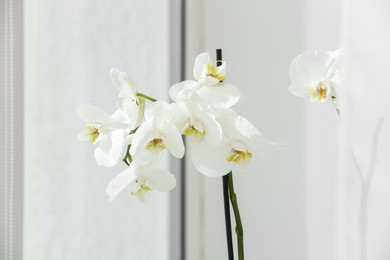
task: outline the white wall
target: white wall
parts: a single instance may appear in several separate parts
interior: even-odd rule
[[[93,157],[94,147],[77,141],[76,136],[84,126],[74,111],[79,103],[90,102],[111,113],[117,108],[115,103],[117,91],[110,81],[109,71],[112,66],[129,73],[141,90],[160,99],[166,99],[170,73],[169,69],[170,59],[169,1],[53,1],[41,0],[36,1],[25,1],[26,101],[25,136],[26,140],[25,163],[25,213],[24,252],[26,260],[97,259],[162,259],[169,260],[169,196],[164,194],[153,194],[148,204],[144,206],[125,192],[109,204],[105,191],[107,183],[122,170],[124,166],[107,169],[97,167]]]

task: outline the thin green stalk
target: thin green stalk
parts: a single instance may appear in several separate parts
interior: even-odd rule
[[[126,163],[127,166],[130,166],[131,161],[132,163],[132,158],[129,152],[130,148],[131,148],[131,144],[129,144],[127,148],[126,154],[125,155],[123,159],[121,160]]]
[[[132,162],[132,157],[129,152],[130,148],[131,148],[131,144],[129,144],[127,148],[126,154],[122,160],[127,166],[131,166],[130,165]],[[137,97],[141,97],[153,102],[155,102],[158,100],[142,93],[137,93],[136,95]],[[137,127],[129,132],[129,135],[136,133],[140,126]],[[143,107],[142,108],[143,110]]]
[[[142,93],[139,93],[139,91],[136,95],[136,96],[145,98],[146,99],[150,101],[155,102],[158,100],[156,99],[155,99],[149,96]]]
[[[139,128],[141,126],[139,126],[129,132],[129,135],[131,135],[135,133],[136,133],[136,132]]]
[[[228,258],[230,260],[234,260],[233,240],[232,237],[231,218],[230,213],[229,192],[229,179],[227,175],[226,175],[222,177],[223,183],[223,188],[224,208],[225,217],[226,235],[227,240]]]
[[[240,214],[237,201],[237,197],[234,191],[233,176],[231,171],[228,175],[228,178],[230,199],[232,206],[235,218],[236,223],[236,227],[235,230],[237,235],[238,255],[238,259],[240,260],[244,260],[244,248],[243,229]]]

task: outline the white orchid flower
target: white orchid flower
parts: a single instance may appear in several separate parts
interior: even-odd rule
[[[116,197],[122,190],[128,186],[130,186],[130,194],[136,197],[144,203],[148,198],[149,192],[154,190],[162,192],[166,192],[172,190],[176,185],[176,181],[175,176],[165,169],[155,168],[151,167],[147,165],[140,165],[137,163],[133,162],[127,169],[123,171],[118,175],[109,183],[107,187],[106,192],[109,197],[110,201],[116,198]]]
[[[217,177],[222,176],[232,171],[239,171],[245,169],[247,165],[251,160],[254,157],[262,156],[272,150],[272,144],[267,140],[263,136],[255,126],[249,122],[246,118],[236,115],[233,112],[219,111],[217,118],[221,125],[224,133],[224,137],[220,143],[216,145],[211,145],[205,142],[199,144],[191,147],[191,156],[194,164],[198,171],[207,176],[212,177]]]
[[[82,141],[88,141],[93,144],[99,144],[95,151],[95,158],[98,165],[102,166],[111,167],[116,165],[120,159],[124,143],[124,136],[126,129],[129,126],[123,121],[123,111],[117,110],[111,117],[98,107],[89,104],[78,105],[76,112],[81,119],[87,123],[85,130],[78,135],[78,139]]]
[[[290,66],[289,72],[292,83],[289,87],[290,92],[294,95],[301,97],[310,97],[311,102],[318,102],[322,103],[330,100],[336,103],[337,95],[337,90],[339,83],[339,74],[336,66],[337,62],[336,61],[339,55],[339,51],[329,52],[323,52],[311,51],[299,55],[293,60]]]
[[[149,161],[159,157],[164,150],[169,150],[172,155],[178,158],[182,158],[184,154],[184,146],[180,132],[171,121],[166,118],[170,116],[167,112],[171,106],[161,101],[157,101],[151,105],[151,109],[146,112],[146,116],[147,120],[141,125],[135,134],[134,134],[130,151],[131,156],[140,158],[145,161]]]
[[[145,110],[145,121],[150,120],[153,118],[157,118],[164,119],[170,121],[171,121],[172,117],[172,115],[175,110],[176,103],[172,103],[168,104],[167,102],[159,100],[148,105]]]
[[[231,84],[225,83],[226,73],[226,62],[222,60],[222,65],[217,68],[207,52],[199,54],[195,61],[193,74],[196,81],[189,80],[178,83],[172,86],[169,91],[169,95],[173,101],[176,101],[177,96],[185,89],[189,89],[195,91],[203,100],[206,104],[215,107],[230,107],[237,103],[240,99],[240,92],[238,88]]]
[[[177,103],[174,111],[172,120],[176,126],[187,139],[190,145],[194,145],[204,140],[209,143],[216,144],[220,142],[222,138],[222,131],[220,126],[215,117],[199,104],[192,101],[188,100],[186,101]]]
[[[118,87],[120,91],[118,96],[123,99],[122,102],[122,106],[124,110],[128,114],[129,120],[131,124],[131,129],[135,129],[140,125],[142,121],[144,116],[145,102],[144,98],[137,96],[138,91],[133,81],[126,73],[122,72],[117,69],[113,68],[110,72],[111,79],[114,85]]]

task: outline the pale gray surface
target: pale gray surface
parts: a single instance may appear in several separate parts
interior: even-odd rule
[[[74,1],[57,1],[41,0],[37,1],[25,1],[26,100],[25,202],[25,222],[24,251],[26,260],[52,260],[127,259],[160,260],[168,259],[169,240],[168,225],[168,195],[154,193],[149,203],[144,206],[125,192],[109,204],[105,191],[106,185],[124,166],[109,169],[96,166],[93,155],[94,148],[87,143],[78,142],[75,138],[84,125],[75,115],[75,107],[80,103],[91,102],[111,113],[115,110],[117,91],[110,81],[109,71],[112,66],[129,73],[141,90],[158,98],[165,99],[169,81],[169,1],[94,1],[90,0]]]
[[[341,206],[342,228],[339,260],[347,260],[364,259],[373,260],[385,260],[390,259],[390,249],[388,245],[390,238],[390,164],[389,157],[390,137],[389,133],[390,127],[390,104],[388,98],[390,92],[388,80],[390,73],[389,61],[390,57],[389,48],[390,44],[389,17],[390,5],[389,1],[379,0],[361,0],[348,2],[344,9],[348,11],[345,21],[344,43],[348,49],[347,76],[347,87],[344,92],[347,118],[343,124],[343,152],[342,171],[340,176],[343,192],[339,198],[342,202]],[[351,159],[351,150],[352,148],[365,177],[371,164],[375,165],[373,173],[372,185],[368,195],[367,212],[367,258],[361,258],[359,220],[360,215],[362,186],[357,173],[356,168]],[[379,142],[376,148],[377,154],[376,158],[372,158],[373,141],[375,130],[381,118],[383,118],[383,124],[378,136]]]

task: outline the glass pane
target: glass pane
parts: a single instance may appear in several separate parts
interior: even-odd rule
[[[128,72],[141,89],[157,98],[166,99],[169,82],[169,1],[93,1],[89,0],[73,1],[25,1],[25,164],[25,210],[24,255],[26,260],[96,259],[169,259],[169,195],[164,194],[152,195],[146,207],[124,192],[110,203],[104,191],[109,181],[125,168],[124,164],[114,168],[97,167],[94,157],[94,147],[76,140],[78,134],[84,127],[84,123],[76,116],[75,109],[78,104],[90,102],[110,113],[115,111],[118,92],[110,80],[109,72],[112,67]]]

